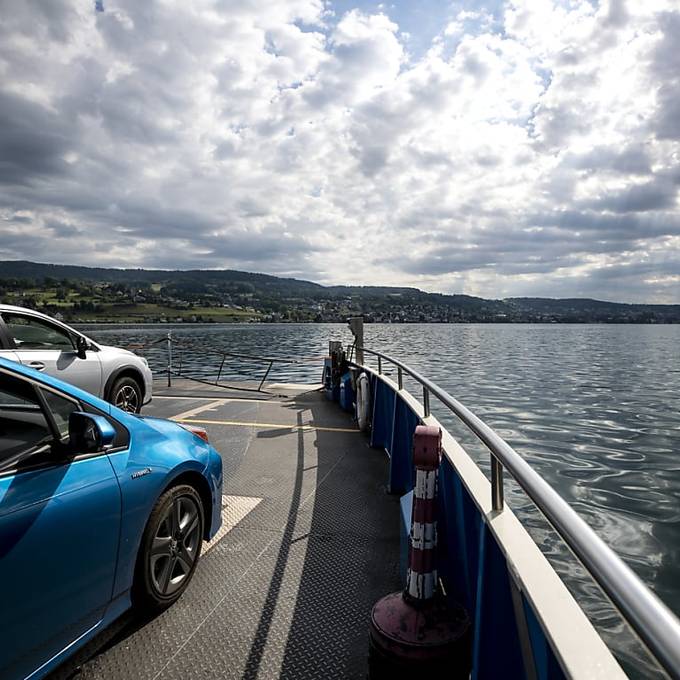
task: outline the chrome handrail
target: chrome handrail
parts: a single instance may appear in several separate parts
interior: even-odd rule
[[[516,481],[551,524],[609,598],[665,671],[674,679],[680,679],[680,621],[673,613],[605,543],[561,496],[505,441],[491,428],[443,389],[402,362],[388,355],[363,347],[363,352],[378,357],[378,374],[382,373],[382,359],[397,367],[401,385],[404,372],[423,386],[424,401],[429,404],[429,394],[433,395],[481,440],[492,455],[492,506],[494,511],[503,512],[502,469],[507,469]]]

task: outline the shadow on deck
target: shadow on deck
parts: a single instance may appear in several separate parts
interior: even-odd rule
[[[159,391],[146,413],[196,423],[208,429],[211,442],[223,456],[225,477],[223,507],[224,528],[219,537],[204,546],[204,553],[190,588],[175,606],[150,622],[135,621],[129,614],[108,630],[75,661],[83,666],[62,669],[54,678],[76,673],[79,678],[366,678],[367,634],[371,607],[382,595],[399,588],[398,499],[386,494],[387,458],[383,452],[372,450],[349,416],[318,392],[289,389],[289,395],[261,399],[210,390],[188,392],[179,388]]]

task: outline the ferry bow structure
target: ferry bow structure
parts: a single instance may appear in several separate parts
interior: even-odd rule
[[[389,491],[402,496],[402,564],[407,545],[412,551],[416,524],[413,500],[417,477],[413,475],[414,435],[420,424],[439,429],[442,439],[439,483],[437,564],[441,594],[454,607],[463,604],[472,618],[471,678],[603,678],[628,677],[553,567],[504,500],[503,475],[507,471],[545,517],[656,661],[663,675],[680,679],[680,620],[642,582],[533,468],[489,426],[436,384],[397,359],[363,346],[363,322],[352,319],[349,324],[355,336],[356,361],[348,364],[354,370],[369,377],[371,402],[370,446],[385,450],[389,458]],[[429,410],[432,397],[461,422],[490,451],[490,481],[466,451]],[[406,375],[423,390],[421,402],[403,387]],[[385,367],[391,367],[396,381],[386,375]],[[408,518],[413,514],[413,529]],[[366,364],[372,358],[373,368]]]

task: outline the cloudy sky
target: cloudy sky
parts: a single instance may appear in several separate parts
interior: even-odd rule
[[[378,3],[341,0],[0,0],[0,258],[74,264],[168,268],[236,268],[334,283],[414,285],[427,290],[504,297],[512,295],[587,296],[616,301],[680,302],[680,0],[492,0],[488,2],[429,0]]]

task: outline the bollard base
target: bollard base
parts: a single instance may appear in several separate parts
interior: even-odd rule
[[[369,680],[391,680],[412,679],[416,670],[419,675],[427,674],[428,679],[446,678],[452,680],[469,677],[471,666],[471,642],[470,621],[466,611],[461,606],[448,607],[441,597],[436,597],[425,603],[415,606],[404,599],[401,591],[382,598],[374,607],[372,612],[369,639]]]

